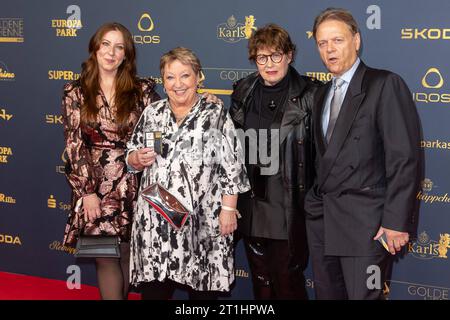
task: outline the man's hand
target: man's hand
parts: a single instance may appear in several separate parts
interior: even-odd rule
[[[409,234],[406,232],[402,232],[380,227],[379,231],[378,231],[376,237],[375,235],[374,240],[378,240],[381,236],[384,232],[385,233],[389,250],[389,251],[393,256],[397,252],[401,250],[401,248],[407,244],[409,240]]]

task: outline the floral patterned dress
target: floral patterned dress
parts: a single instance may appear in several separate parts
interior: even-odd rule
[[[118,235],[122,241],[129,242],[133,208],[135,204],[138,184],[135,175],[128,172],[124,157],[126,146],[135,125],[146,105],[160,98],[154,89],[155,83],[150,79],[139,79],[144,97],[136,109],[129,117],[129,132],[126,137],[121,138],[117,130],[117,126],[114,122],[114,111],[109,106],[104,95],[100,91],[97,98],[99,110],[96,123],[94,127],[82,124],[80,120],[80,108],[83,98],[80,81],[71,82],[65,85],[62,103],[62,112],[67,155],[66,176],[69,183],[72,188],[72,207],[65,230],[64,245],[74,246],[81,232],[87,235]],[[82,196],[95,192],[100,199],[101,217],[93,222],[84,223],[84,214],[82,208]]]
[[[234,279],[233,235],[220,236],[219,216],[223,194],[236,194],[248,191],[250,187],[243,161],[243,153],[233,124],[229,116],[221,105],[209,104],[204,99],[200,99],[178,127],[167,99],[165,99],[154,103],[145,109],[128,144],[127,158],[129,153],[145,146],[145,132],[158,131],[163,132],[162,145],[162,154],[158,155],[154,164],[144,170],[141,182],[141,190],[154,182],[160,183],[190,211],[190,215],[185,225],[177,231],[139,195],[132,228],[131,242],[130,275],[132,284],[136,285],[142,282],[171,280],[191,287],[196,290],[228,291]]]

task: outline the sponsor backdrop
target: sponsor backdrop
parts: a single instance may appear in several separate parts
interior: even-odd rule
[[[93,263],[74,260],[72,249],[60,245],[69,208],[69,188],[62,173],[65,161],[60,99],[64,83],[79,78],[81,61],[86,59],[89,38],[103,22],[120,21],[132,32],[138,50],[138,75],[154,77],[158,84],[158,91],[163,95],[158,68],[160,55],[176,46],[187,46],[197,53],[204,67],[206,89],[219,95],[228,104],[233,82],[256,69],[247,59],[247,38],[259,27],[271,21],[287,28],[299,48],[295,66],[300,72],[325,80],[331,79],[320,61],[311,33],[314,17],[327,6],[340,6],[350,9],[360,25],[363,41],[362,59],[370,66],[394,70],[405,79],[411,90],[422,120],[424,135],[422,143],[426,159],[426,173],[422,191],[416,195],[422,202],[417,236],[407,245],[407,253],[396,261],[390,281],[384,285],[390,299],[449,299],[450,275],[448,252],[450,245],[450,147],[450,130],[448,124],[450,117],[450,67],[448,60],[450,29],[448,17],[450,2],[446,0],[353,1],[349,0],[320,1],[304,0],[275,2],[266,0],[226,1],[209,0],[185,1],[117,1],[58,0],[34,1],[2,1],[0,8],[0,270],[64,280],[69,277],[74,264],[81,266],[83,283],[96,285]],[[236,286],[227,298],[252,299],[250,275],[242,244],[238,243],[236,253]],[[311,272],[307,269],[307,284],[313,299]],[[184,293],[178,292],[179,298],[185,298]]]

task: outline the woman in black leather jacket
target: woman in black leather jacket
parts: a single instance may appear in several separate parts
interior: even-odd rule
[[[256,64],[258,71],[237,82],[234,86],[230,113],[236,127],[244,130],[246,139],[245,148],[247,170],[253,190],[239,196],[238,206],[242,214],[242,218],[239,222],[239,229],[243,237],[252,276],[255,299],[307,299],[303,272],[306,267],[308,257],[303,205],[306,192],[313,182],[314,176],[314,152],[311,117],[314,93],[321,83],[308,77],[302,76],[291,66],[295,55],[295,46],[286,30],[275,24],[269,24],[256,31],[249,40],[249,59]]]

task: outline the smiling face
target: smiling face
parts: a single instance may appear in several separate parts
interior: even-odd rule
[[[316,34],[316,41],[321,58],[326,67],[334,76],[339,77],[351,68],[357,58],[360,47],[360,33],[353,34],[348,26],[343,22],[336,20],[326,20],[318,26]]]
[[[292,51],[286,54],[282,54],[282,60],[275,64],[269,56],[276,52],[283,53],[273,48],[262,48],[257,50],[256,56],[263,55],[267,56],[267,62],[263,65],[256,63],[257,68],[259,73],[264,80],[264,84],[268,86],[272,86],[276,84],[282,80],[286,75],[288,71],[289,65],[292,60]]]
[[[118,69],[122,63],[125,57],[125,49],[124,38],[121,32],[116,30],[112,30],[104,34],[101,41],[99,48],[96,53],[96,57],[100,74],[111,74],[115,75]]]
[[[196,99],[197,86],[199,78],[190,65],[184,64],[178,59],[164,65],[163,78],[163,83],[170,102],[173,107],[192,107]]]

